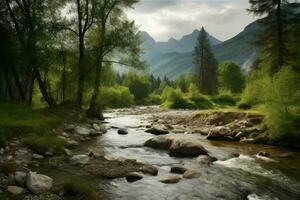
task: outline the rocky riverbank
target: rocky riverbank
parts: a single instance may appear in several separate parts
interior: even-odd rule
[[[110,122],[109,116],[105,121],[95,120],[90,120],[80,123],[74,123],[70,120],[54,130],[57,139],[64,141],[65,145],[61,153],[57,153],[55,149],[47,148],[42,152],[26,144],[26,139],[16,138],[5,147],[0,149],[0,195],[5,194],[23,199],[65,199],[65,193],[61,175],[48,173],[46,169],[51,169],[66,176],[82,177],[86,180],[92,181],[120,179],[125,180],[128,184],[152,177],[157,177],[156,181],[165,184],[174,184],[180,182],[184,182],[183,179],[196,179],[200,177],[202,172],[180,162],[171,164],[166,174],[165,168],[125,157],[108,155],[103,148],[104,143],[96,143],[103,138],[107,138],[106,134],[113,134],[117,141],[123,137],[134,139],[132,135],[138,136],[140,130],[145,133],[147,138],[140,144],[122,144],[118,146],[113,145],[112,148],[123,150],[130,149],[145,149],[158,149],[168,153],[170,158],[186,158],[191,159],[202,166],[210,166],[219,159],[222,160],[219,155],[207,148],[198,137],[189,136],[200,136],[209,140],[243,143],[266,143],[266,127],[263,122],[265,116],[255,113],[215,111],[211,112],[187,111],[166,111],[156,107],[142,107],[129,109],[109,110],[118,119],[125,113],[125,125],[116,125]],[[256,151],[257,157],[266,160],[273,156],[263,151]],[[145,123],[126,123],[135,120],[130,116],[145,116]],[[104,191],[98,188],[96,192],[97,199],[101,199]],[[229,154],[225,159],[238,158],[240,153]]]

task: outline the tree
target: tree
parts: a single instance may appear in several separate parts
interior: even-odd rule
[[[263,53],[265,54],[266,58],[270,60],[270,64],[269,71],[270,75],[272,76],[281,69],[284,65],[289,64],[289,58],[291,53],[288,47],[289,35],[289,28],[291,18],[294,14],[289,8],[288,4],[288,0],[249,0],[251,6],[247,11],[257,16],[267,16],[259,20],[259,23],[263,25],[264,29],[262,33],[258,38],[256,43],[263,48]]]
[[[144,102],[145,98],[148,96],[151,91],[151,85],[148,76],[140,76],[137,74],[133,72],[129,72],[124,81],[124,85],[128,87],[130,91],[134,96],[135,98],[135,102],[139,104]]]
[[[13,34],[17,40],[20,52],[20,56],[22,64],[18,63],[20,67],[20,74],[15,67],[12,67],[11,73],[19,80],[16,85],[19,89],[21,100],[27,97],[29,104],[31,101],[34,82],[37,80],[41,94],[50,107],[57,105],[52,95],[50,85],[47,78],[48,73],[49,63],[44,62],[47,58],[48,45],[53,36],[53,20],[55,19],[56,9],[60,2],[58,1],[45,1],[39,0],[31,1],[5,0],[5,4],[6,12],[9,16],[9,24],[12,28]],[[14,66],[16,59],[8,59],[10,65]],[[22,84],[20,83],[20,75],[24,76]]]
[[[244,87],[245,81],[245,79],[240,67],[236,64],[232,62],[228,61],[225,62],[219,65],[218,71],[218,75],[220,86],[226,90],[228,90],[234,93],[236,93],[241,92]]]
[[[197,71],[198,78],[198,82],[197,80],[199,91],[205,94],[213,94],[217,93],[217,88],[218,84],[217,79],[217,62],[212,52],[210,43],[208,39],[207,34],[203,26],[198,37],[197,43],[195,48],[194,51],[195,62],[198,69]]]
[[[122,11],[126,8],[129,8],[134,4],[138,2],[137,0],[125,0],[121,1],[117,0],[102,0],[97,3],[97,7],[95,12],[95,16],[97,20],[97,24],[95,44],[94,49],[96,49],[95,57],[97,58],[94,65],[95,67],[95,80],[91,99],[88,111],[87,112],[90,117],[98,117],[100,114],[96,104],[99,93],[101,74],[105,63],[115,63],[127,66],[138,67],[142,68],[145,64],[139,60],[139,55],[141,51],[140,47],[141,39],[140,39],[134,24],[134,22],[128,21],[124,16],[124,12]],[[118,60],[112,60],[117,57],[121,58]]]

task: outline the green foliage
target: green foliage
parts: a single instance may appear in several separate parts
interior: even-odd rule
[[[201,92],[205,94],[216,94],[217,92],[218,83],[217,76],[217,61],[214,56],[207,34],[203,27],[202,28],[198,37],[197,43],[194,51],[195,61],[197,68],[198,75],[197,73],[197,75],[198,81],[197,81],[200,92]]]
[[[229,61],[228,61],[219,65],[218,72],[219,83],[222,89],[228,90],[234,93],[237,93],[242,92],[245,82],[244,75],[243,75],[240,67],[234,63]]]
[[[33,110],[30,106],[26,105],[21,105],[2,103],[0,106],[0,146],[5,145],[8,139],[18,136],[34,132],[42,131],[60,122],[60,117],[54,114],[50,113],[45,110]]]
[[[180,89],[180,88],[175,89],[170,87],[166,87],[163,92],[161,97],[164,102],[161,106],[165,108],[170,108],[177,109],[175,108],[190,109],[206,109],[214,107],[208,98],[208,97],[199,93],[195,88],[197,88],[193,83],[189,88],[190,93],[183,93]]]
[[[269,84],[264,87],[263,103],[264,103],[268,116],[266,122],[271,132],[271,136],[275,139],[287,137],[294,137],[296,133],[299,138],[299,131],[297,134],[296,124],[295,122],[297,117],[293,111],[293,108],[300,105],[300,75],[294,72],[288,67],[284,67],[282,70],[275,74],[273,80],[270,80]]]
[[[96,199],[95,190],[95,188],[90,184],[82,180],[75,178],[69,178],[65,180],[63,184],[63,188],[64,196],[67,198],[65,199],[87,200],[92,200]]]
[[[176,88],[180,88],[182,92],[186,93],[187,92],[188,92],[190,84],[195,82],[195,77],[192,75],[182,75],[178,77],[175,81],[175,86]]]
[[[190,101],[194,102],[195,106],[195,108],[202,109],[214,108],[212,103],[207,96],[204,95],[198,92],[197,88],[195,84],[191,84],[189,88],[189,93],[187,95]]]
[[[148,105],[159,105],[161,103],[161,99],[160,95],[159,95],[155,93],[151,93],[147,98],[146,100]]]
[[[179,88],[175,89],[167,87],[164,89],[167,90],[163,92],[163,99],[165,99],[165,101],[162,105],[162,107],[166,108],[179,109],[177,108],[187,109],[191,109],[196,107],[194,103],[195,102],[190,101],[187,97],[184,96],[184,94]]]
[[[12,174],[14,174],[15,173],[17,168],[17,164],[13,162],[10,162],[6,163],[1,163],[0,166],[0,173],[3,173],[7,175]]]
[[[62,153],[67,144],[65,140],[62,139],[53,134],[46,134],[42,135],[33,135],[27,138],[24,144],[34,151],[39,154],[44,154],[49,151],[54,152],[52,153],[58,154]]]
[[[100,88],[99,105],[101,105],[101,107],[108,107],[113,108],[124,107],[128,107],[134,104],[134,97],[130,92],[128,88],[123,86],[116,86],[114,87],[104,87]]]
[[[211,100],[215,103],[221,105],[235,106],[236,104],[239,100],[240,99],[236,96],[235,96],[230,92],[222,91],[221,93],[215,96],[211,97]]]
[[[134,95],[135,101],[138,104],[140,104],[144,102],[146,98],[149,94],[151,90],[151,86],[150,84],[149,77],[140,75],[140,77],[137,73],[131,72],[129,72],[124,81],[124,85],[128,87],[131,93]]]

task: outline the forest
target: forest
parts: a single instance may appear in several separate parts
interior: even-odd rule
[[[120,127],[123,115],[133,122],[136,115],[151,116],[152,123],[146,131],[155,135],[180,132],[178,126],[191,127],[198,123],[201,135],[205,134],[204,128],[210,127],[206,139],[227,142],[240,142],[244,149],[250,144],[271,146],[266,148],[282,148],[298,152],[300,144],[300,4],[294,1],[278,0],[250,0],[246,12],[256,18],[261,31],[250,45],[259,50],[258,56],[247,71],[239,64],[232,60],[219,62],[215,57],[212,45],[205,27],[201,27],[193,52],[193,70],[174,77],[153,74],[147,61],[142,59],[144,39],[137,24],[126,16],[126,12],[139,4],[139,0],[2,0],[0,4],[0,177],[0,199],[33,199],[40,194],[40,199],[120,199],[116,196],[110,196],[91,186],[97,181],[93,178],[86,178],[86,182],[79,179],[100,163],[102,167],[98,174],[104,177],[125,177],[128,182],[140,180],[140,175],[135,173],[137,169],[144,169],[145,165],[127,160],[123,161],[107,159],[110,151],[103,143],[104,154],[98,161],[96,149],[87,155],[75,155],[76,148],[83,149],[85,143],[90,141],[95,137],[105,137],[116,127],[118,135],[130,135],[130,123]],[[59,174],[59,167],[49,167],[52,155],[55,160],[62,163],[60,168],[73,169],[68,178],[58,181],[57,186],[62,193],[39,186],[29,186],[28,180],[33,170],[46,173],[56,168],[52,174]],[[294,185],[296,189],[286,192],[280,187],[279,194],[273,191],[268,193],[269,197],[297,199],[300,180],[299,164],[287,170],[296,181]],[[31,169],[27,176],[27,182],[20,184],[17,179],[22,166]],[[61,155],[67,156],[84,166],[79,170],[61,160]],[[27,153],[36,161],[22,165],[23,161],[17,162],[18,153],[22,155]],[[274,149],[269,153],[257,146],[261,156],[271,159],[269,155],[280,150]],[[242,199],[233,192],[223,199]],[[191,150],[180,150],[172,152],[172,145],[169,150],[171,156]],[[162,183],[178,183],[174,179],[163,179]],[[248,121],[254,122],[248,126],[246,122],[241,128],[234,127]],[[292,158],[296,164],[300,157],[298,153]],[[9,183],[12,173],[17,185]],[[248,193],[245,199],[253,199],[253,193]],[[214,199],[213,196],[201,196],[201,199]],[[180,121],[173,112],[182,115]],[[127,138],[123,145],[126,145],[131,138]],[[259,126],[253,121],[260,119]],[[153,169],[148,166],[146,174]],[[140,199],[138,191],[134,197]],[[166,113],[164,118],[158,113]],[[133,197],[120,195],[126,199]],[[131,144],[123,149],[132,148]],[[67,136],[69,130],[73,135]],[[146,195],[144,199],[152,199]],[[169,196],[164,199],[173,199]],[[180,66],[184,70],[186,66]]]

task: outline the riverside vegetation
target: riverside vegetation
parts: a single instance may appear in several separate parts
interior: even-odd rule
[[[119,153],[109,149],[114,145],[120,149],[142,148],[161,149],[174,157],[196,157],[200,163],[210,165],[229,159],[242,158],[240,154],[221,156],[212,154],[216,151],[204,141],[208,140],[215,144],[231,145],[234,141],[240,148],[253,147],[248,144],[271,145],[300,150],[300,75],[299,4],[280,0],[251,0],[248,12],[257,16],[264,16],[257,21],[263,29],[254,45],[260,49],[260,55],[248,73],[231,60],[219,64],[215,58],[205,28],[201,29],[194,51],[195,70],[173,79],[151,75],[147,71],[147,63],[140,59],[142,38],[138,29],[133,22],[125,18],[125,11],[139,2],[136,0],[56,1],[44,0],[28,1],[6,0],[0,3],[0,199],[105,199],[110,195],[93,186],[105,179],[125,178],[130,183],[143,179],[146,175],[156,176],[165,170],[147,162],[131,151],[128,155],[137,156],[142,160],[110,156]],[[198,179],[202,174],[194,169],[189,160],[183,160],[192,167],[177,165],[165,158],[171,173],[182,174],[182,176],[166,176],[158,181],[166,184],[177,183],[182,179]],[[298,157],[280,154],[274,149],[275,157],[264,151],[255,152],[264,159],[292,157],[292,163],[297,162]],[[134,125],[122,118],[123,114],[129,120],[139,116],[144,116],[147,124],[143,124],[141,119]],[[130,135],[130,130],[136,138],[130,138],[138,144],[114,138],[115,131],[118,137]],[[227,198],[248,198],[251,192],[239,191],[238,196],[233,192]],[[281,194],[283,198],[296,198],[299,194],[292,187],[291,191]],[[299,175],[295,171],[300,170],[297,165],[292,169],[288,169],[288,173],[298,181]],[[114,119],[123,120],[130,124],[115,125]],[[116,70],[116,65],[128,67],[126,71]],[[69,9],[70,17],[61,16],[65,9]],[[112,145],[106,143],[96,144],[98,140],[104,140]],[[60,178],[60,173],[66,173],[64,178]],[[160,154],[154,151],[154,155],[160,158]],[[210,192],[205,198],[212,198]],[[278,194],[271,190],[270,195]],[[115,112],[121,116],[113,116]],[[120,146],[118,142],[126,143]]]

